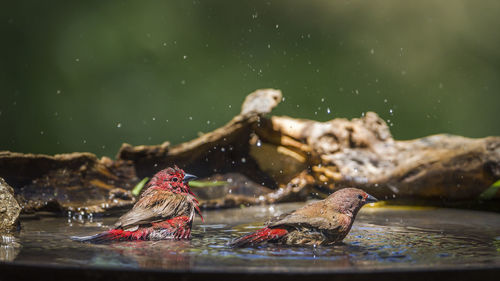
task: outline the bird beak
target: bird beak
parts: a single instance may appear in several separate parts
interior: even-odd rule
[[[191,174],[185,173],[184,177],[183,182],[186,183],[192,180],[194,180],[198,178],[197,176]]]
[[[373,203],[378,201],[376,198],[369,194],[368,193],[365,201],[367,203]]]

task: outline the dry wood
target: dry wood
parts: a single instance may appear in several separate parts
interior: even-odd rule
[[[152,146],[134,146],[123,144],[115,161],[105,157],[99,159],[91,153],[76,153],[53,156],[0,152],[0,175],[14,188],[15,193],[25,212],[43,210],[83,210],[91,212],[100,212],[113,208],[131,205],[135,200],[129,191],[142,177],[149,177],[159,170],[175,164],[198,176],[214,179],[216,174],[238,174],[252,182],[253,189],[240,185],[225,186],[210,188],[210,192],[198,190],[202,205],[209,208],[303,200],[312,192],[327,194],[340,188],[350,186],[361,188],[382,199],[402,198],[423,199],[470,200],[474,199],[500,177],[500,137],[473,139],[448,135],[436,135],[408,141],[397,141],[393,139],[386,123],[373,112],[369,112],[363,117],[350,120],[338,118],[327,122],[273,116],[265,117],[282,100],[281,91],[264,88],[251,94],[244,101],[241,112],[224,126],[185,143],[171,147],[168,142]],[[498,192],[494,198],[500,199]]]

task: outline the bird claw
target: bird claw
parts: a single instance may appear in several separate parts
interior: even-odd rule
[[[174,239],[179,240],[183,239],[185,238],[186,230],[183,228],[179,228],[175,231],[174,235]]]

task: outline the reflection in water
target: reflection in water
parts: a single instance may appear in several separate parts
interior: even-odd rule
[[[13,236],[7,235],[0,235],[0,261],[13,261],[19,253],[21,249],[21,246],[16,240]]]
[[[39,263],[71,265],[85,265],[111,267],[156,268],[175,270],[208,270],[295,271],[328,271],[341,269],[372,268],[462,266],[483,266],[500,265],[500,254],[497,250],[500,233],[500,214],[448,209],[403,209],[386,207],[363,208],[350,233],[342,244],[328,247],[291,247],[275,245],[265,245],[254,248],[233,249],[226,246],[227,242],[240,235],[253,231],[262,225],[253,221],[265,221],[268,217],[297,208],[301,203],[205,212],[206,224],[195,221],[192,241],[159,241],[125,242],[108,245],[83,244],[69,240],[70,235],[86,235],[100,231],[114,222],[115,218],[93,218],[92,222],[45,217],[40,220],[25,221],[19,240],[23,246],[15,261],[26,263]]]
[[[143,268],[164,268],[189,269],[191,264],[191,255],[186,254],[190,248],[190,241],[144,241],[140,242],[132,242],[118,243],[110,245],[108,248],[121,258],[128,257],[133,257],[134,265]]]

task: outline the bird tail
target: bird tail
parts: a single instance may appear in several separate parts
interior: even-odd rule
[[[229,247],[230,246],[234,248],[237,247],[254,246],[261,243],[269,241],[276,240],[286,235],[289,232],[285,229],[275,228],[271,228],[265,227],[253,233],[241,237],[236,239],[229,243]]]
[[[74,241],[88,243],[98,244],[102,244],[117,241],[122,241],[129,240],[129,235],[127,235],[128,231],[124,231],[120,229],[113,229],[108,231],[89,236],[71,236],[70,239]]]

